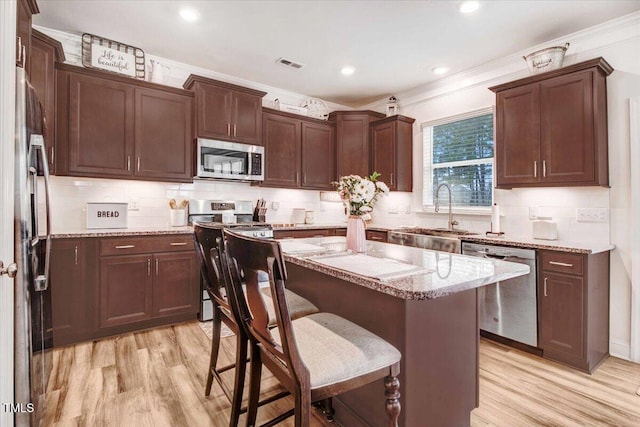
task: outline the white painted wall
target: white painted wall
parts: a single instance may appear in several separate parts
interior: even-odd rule
[[[14,261],[14,168],[15,148],[15,65],[16,0],[0,1],[0,201],[0,259],[7,265]],[[0,404],[14,402],[14,309],[14,281],[6,276],[0,276]],[[14,425],[14,415],[0,406],[0,427],[9,427]]]

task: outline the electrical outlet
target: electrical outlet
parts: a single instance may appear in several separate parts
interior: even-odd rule
[[[128,210],[131,211],[138,211],[139,209],[138,201],[134,200],[130,200],[128,206]]]
[[[607,208],[576,208],[576,220],[579,222],[608,222],[609,218],[609,212]]]
[[[536,206],[530,206],[529,209],[529,218],[530,220],[534,220],[537,219],[538,215],[538,207]]]
[[[398,206],[396,205],[389,205],[388,208],[388,213],[391,214],[398,214]]]
[[[280,207],[280,203],[276,201],[273,201],[271,204],[272,210],[274,210],[274,211],[279,209]]]

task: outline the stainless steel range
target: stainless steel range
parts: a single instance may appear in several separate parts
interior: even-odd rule
[[[247,236],[259,238],[274,238],[272,225],[253,221],[253,201],[203,200],[189,200],[189,224],[197,223],[216,224],[233,230],[235,232]],[[199,315],[199,320],[204,321],[212,320],[213,308],[210,298],[201,280],[201,309]]]

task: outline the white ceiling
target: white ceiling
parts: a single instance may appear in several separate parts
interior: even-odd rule
[[[445,65],[450,68],[450,75],[640,9],[640,0],[540,1],[482,1],[480,10],[467,16],[458,11],[459,1],[117,1],[38,0],[41,14],[34,16],[34,24],[77,34],[87,32],[139,47],[147,53],[338,103],[355,107],[426,84],[441,77],[431,73],[434,66]],[[200,20],[194,23],[186,23],[177,14],[185,5],[199,10]],[[274,62],[282,56],[306,64],[301,70],[290,69]],[[357,71],[350,77],[340,75],[340,69],[347,64],[354,66]]]

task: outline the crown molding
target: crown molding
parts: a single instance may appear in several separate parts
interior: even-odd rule
[[[271,107],[275,99],[288,104],[297,105],[310,96],[267,85],[214,71],[165,58],[145,53],[145,60],[147,64],[147,70],[151,69],[149,60],[157,61],[168,67],[170,71],[165,73],[163,84],[181,89],[186,80],[193,74],[268,93],[263,97],[263,105]],[[41,26],[33,26],[39,31],[61,42],[63,46],[66,57],[65,63],[82,66],[82,53],[81,36]],[[323,100],[330,111],[337,110],[352,110],[352,107],[330,102]]]
[[[406,107],[433,98],[437,98],[458,90],[481,86],[490,86],[529,76],[526,65],[522,57],[531,52],[551,46],[563,44],[569,42],[570,46],[565,57],[565,66],[587,59],[584,53],[633,39],[640,38],[640,12],[636,12],[563,36],[562,36],[504,57],[468,69],[452,75],[394,95],[398,98],[399,107]],[[359,107],[357,109],[370,109],[376,111],[384,110],[387,97]]]

